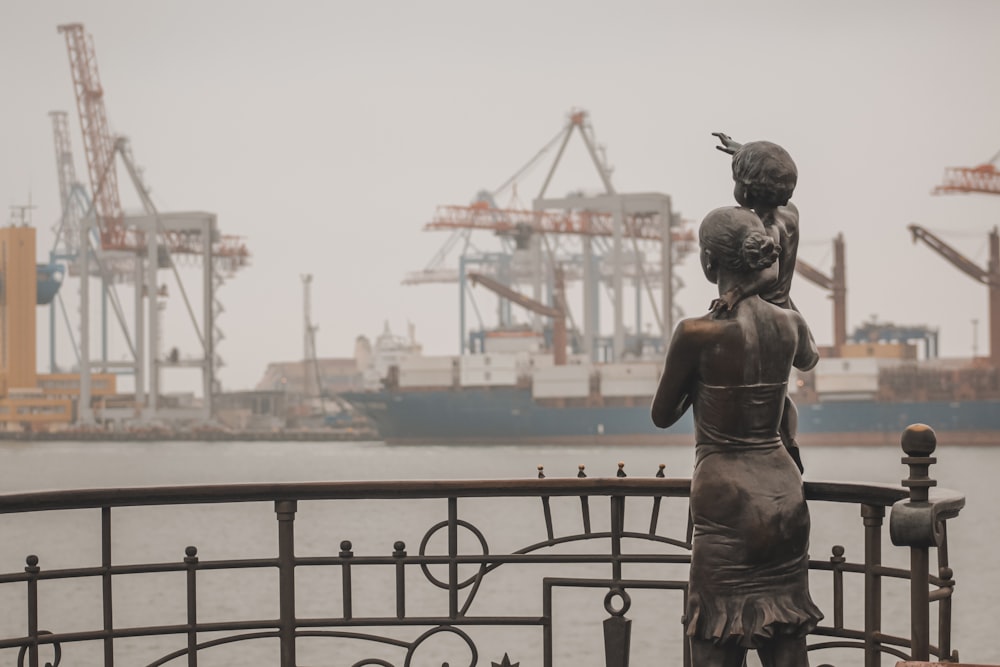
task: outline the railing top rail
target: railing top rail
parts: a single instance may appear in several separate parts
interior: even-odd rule
[[[0,513],[8,513],[112,507],[253,502],[266,502],[282,500],[416,499],[460,497],[605,496],[625,495],[638,496],[687,497],[690,491],[690,478],[568,478],[537,479],[409,480],[387,480],[315,482],[256,483],[58,490],[0,494]],[[885,484],[819,481],[805,481],[805,495],[809,500],[889,506],[909,495],[903,487]]]

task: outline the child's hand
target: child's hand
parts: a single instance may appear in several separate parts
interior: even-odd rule
[[[731,155],[735,153],[742,145],[727,135],[721,132],[715,132],[711,134],[718,138],[722,145],[715,147],[719,150]]]

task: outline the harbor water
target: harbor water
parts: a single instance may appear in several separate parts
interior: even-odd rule
[[[661,463],[668,477],[690,477],[694,447],[618,446],[534,446],[502,445],[392,446],[380,442],[94,443],[1,443],[0,489],[4,492],[161,485],[354,480],[532,478],[541,464],[549,477],[575,476],[581,463],[590,477],[614,476],[621,460],[629,476],[653,476]],[[963,662],[1000,664],[1000,647],[993,637],[1000,579],[997,549],[1000,544],[1000,447],[971,447],[943,440],[930,473],[940,485],[966,494],[967,507],[949,526],[950,560],[956,576],[953,643]],[[115,510],[115,563],[177,562],[187,545],[196,545],[203,560],[274,556],[276,545],[273,508],[254,503],[237,506],[190,506]],[[412,554],[423,532],[444,516],[439,506],[432,512],[387,510],[387,501],[351,502],[349,513],[328,503],[301,504],[296,522],[297,556],[335,555],[342,540],[351,540],[358,555],[388,555],[395,540],[405,539]],[[28,554],[37,554],[43,568],[92,566],[100,563],[99,511],[0,516],[0,572],[19,572]],[[805,446],[806,479],[898,484],[907,474],[899,447],[825,447]],[[184,574],[167,573],[115,579],[116,625],[183,623]],[[207,571],[199,588],[199,620],[274,618],[277,596],[275,576],[213,576]],[[40,589],[40,628],[62,632],[100,627],[100,584],[45,581]],[[633,604],[633,665],[679,664],[679,610],[674,606],[641,605]],[[863,561],[861,518],[856,505],[840,507],[812,506],[811,558],[826,559],[834,543],[844,545],[849,560]],[[479,665],[499,662],[504,652],[523,665],[540,664],[539,639],[535,636],[498,635],[480,642]],[[589,613],[556,634],[557,650],[573,651],[596,641],[581,665],[603,665],[598,629],[602,614]],[[25,633],[24,586],[0,585],[0,636],[14,636]],[[324,615],[340,576],[300,580],[298,603],[301,615]],[[116,665],[145,664],[184,643],[182,638],[170,638],[155,646],[137,639],[116,641]],[[239,645],[205,652],[199,665],[272,664],[273,644],[266,649]],[[479,516],[475,524],[504,549],[532,543],[535,538],[518,534],[517,521]],[[886,586],[884,630],[906,629],[906,586]],[[353,664],[321,640],[299,642],[300,665]],[[65,663],[99,664],[100,646],[63,647]],[[378,605],[379,581],[359,582],[358,604]],[[831,621],[828,578],[812,592]],[[906,566],[906,553],[886,548],[885,563]],[[519,596],[527,614],[539,603],[537,589]],[[569,599],[566,619],[594,605]],[[16,653],[0,652],[0,664],[14,664]],[[681,510],[663,522],[683,527]],[[849,601],[848,614],[863,609],[862,599]],[[850,663],[861,663],[861,653],[853,652]],[[452,657],[452,666],[469,663]]]

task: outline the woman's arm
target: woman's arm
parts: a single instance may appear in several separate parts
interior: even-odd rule
[[[776,262],[770,266],[754,274],[746,284],[738,283],[714,300],[710,306],[710,311],[714,313],[730,310],[743,299],[759,294],[776,282],[779,277],[779,263]]]
[[[794,367],[800,370],[805,371],[811,370],[818,362],[819,358],[818,350],[810,330],[803,317],[797,312],[793,310],[788,311],[793,317],[796,323],[798,335],[798,342],[795,356],[793,362]]]
[[[664,367],[651,408],[652,421],[658,428],[666,428],[677,422],[691,404],[699,360],[699,355],[690,324],[692,320],[685,320],[679,324],[670,343]]]

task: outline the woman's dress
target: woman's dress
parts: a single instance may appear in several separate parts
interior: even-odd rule
[[[687,635],[720,643],[733,641],[746,648],[758,648],[762,642],[779,635],[801,637],[811,631],[823,617],[808,592],[808,558],[809,516],[799,472],[781,442],[778,432],[786,393],[786,383],[723,387],[698,383],[693,402],[697,446],[690,501],[694,529],[686,623]]]

